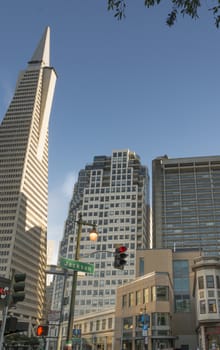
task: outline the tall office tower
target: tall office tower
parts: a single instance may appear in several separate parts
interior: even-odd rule
[[[215,156],[184,158],[169,159],[166,155],[153,160],[152,166],[153,188],[153,247],[160,248],[199,248],[206,255],[220,255],[220,156]]]
[[[47,233],[48,193],[48,126],[56,79],[56,75],[54,69],[50,67],[50,29],[47,27],[26,69],[21,72],[18,79],[14,95],[0,126],[0,275],[8,278],[13,270],[17,273],[26,273],[26,296],[24,302],[16,304],[16,309],[12,309],[15,315],[22,315],[25,320],[34,323],[42,318],[45,302],[45,276]]]
[[[139,156],[128,150],[114,150],[111,156],[95,156],[92,164],[86,165],[84,169],[79,172],[78,180],[74,187],[73,196],[70,203],[68,216],[65,225],[64,235],[60,247],[59,256],[75,259],[75,241],[77,229],[76,221],[80,212],[84,221],[91,224],[97,223],[98,241],[92,244],[89,240],[89,232],[92,227],[83,226],[80,246],[81,260],[95,265],[95,274],[88,274],[78,279],[75,309],[75,316],[109,308],[115,305],[115,293],[117,286],[131,280],[135,277],[135,264],[136,248],[148,248],[150,239],[149,234],[149,181],[147,168],[141,164]],[[113,267],[114,259],[115,244],[124,245],[128,248],[127,264],[123,270],[118,270]],[[54,290],[54,296],[53,309],[60,310],[61,288],[62,284],[61,277],[56,277],[56,282]],[[68,318],[69,304],[65,307],[64,319]],[[65,296],[69,295],[70,291],[66,289]]]

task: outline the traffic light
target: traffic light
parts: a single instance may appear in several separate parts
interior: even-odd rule
[[[128,255],[128,254],[124,253],[127,251],[127,247],[123,246],[118,246],[120,247],[115,248],[114,259],[114,268],[123,270],[125,265],[127,261],[125,260]]]
[[[17,318],[15,317],[11,317],[13,316],[10,317],[6,319],[5,330],[4,334],[6,334],[15,333],[17,329]]]
[[[16,304],[18,302],[22,302],[25,298],[25,294],[24,290],[25,288],[25,284],[26,274],[24,273],[17,273],[19,274],[14,274],[13,283],[12,300],[13,304]]]
[[[36,334],[38,336],[47,336],[48,334],[48,329],[49,329],[48,325],[40,325],[37,327]]]

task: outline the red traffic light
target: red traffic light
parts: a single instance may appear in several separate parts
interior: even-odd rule
[[[127,253],[126,255],[127,247],[125,246],[120,246],[116,248],[115,247],[114,260],[114,268],[123,270],[124,269],[124,265],[128,262],[125,260],[128,255]]]
[[[39,336],[47,336],[48,332],[48,326],[46,325],[39,325],[37,328],[36,335]]]
[[[120,253],[118,254],[123,253],[126,251],[127,251],[127,247],[125,246],[121,246],[117,248],[116,249],[117,253]]]

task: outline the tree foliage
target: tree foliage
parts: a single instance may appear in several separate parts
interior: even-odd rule
[[[198,0],[165,0],[165,2],[170,2],[170,7],[171,7],[170,11],[167,16],[166,21],[166,25],[170,26],[174,25],[177,19],[178,15],[182,15],[183,16],[187,15],[193,19],[199,18],[199,11],[202,5],[202,1]],[[114,13],[114,17],[120,20],[125,17],[126,11],[126,0],[108,0],[108,10],[112,10]],[[220,0],[209,0],[205,1],[206,6],[210,1],[210,7],[208,7],[208,11],[212,13],[214,20],[215,25],[218,29],[220,25]],[[158,5],[163,1],[161,0],[144,0],[144,5],[148,8]]]

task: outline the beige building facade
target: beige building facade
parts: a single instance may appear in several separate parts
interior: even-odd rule
[[[84,316],[75,318],[73,333],[73,345],[74,349],[87,350],[115,350],[114,345],[115,314],[115,309],[110,309],[85,315]],[[65,332],[59,333],[59,321],[52,326],[50,326],[49,334],[46,349],[55,350],[59,349],[63,349],[65,343],[66,337]],[[60,323],[60,329],[61,331],[65,328]],[[59,342],[60,346],[57,345]]]
[[[137,251],[137,279],[134,281],[118,288],[116,301],[115,324],[115,350],[142,350],[175,349],[194,350],[197,346],[196,321],[195,314],[195,301],[193,296],[194,274],[192,268],[195,257],[199,255],[199,251],[178,251],[174,252],[170,249],[154,249],[152,250],[141,250]]]

